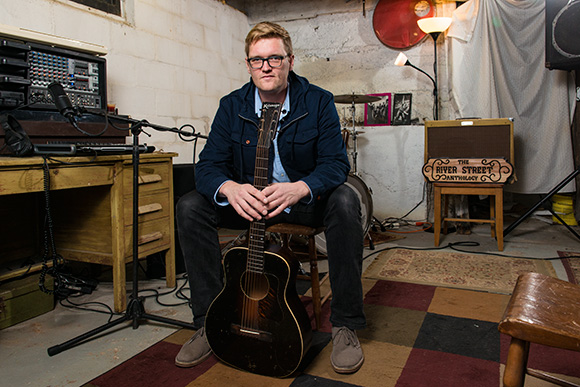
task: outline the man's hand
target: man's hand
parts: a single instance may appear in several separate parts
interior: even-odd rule
[[[262,192],[266,198],[266,207],[269,212],[266,217],[266,219],[272,218],[281,213],[286,208],[295,204],[304,197],[310,194],[310,190],[305,182],[301,181],[290,183],[275,183],[263,189]]]
[[[249,184],[240,184],[233,181],[228,181],[223,184],[218,193],[225,196],[230,204],[235,209],[238,214],[249,221],[259,220],[268,214],[268,209],[267,205],[268,201],[265,194]]]

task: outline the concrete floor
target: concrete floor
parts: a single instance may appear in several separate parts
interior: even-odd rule
[[[0,331],[0,386],[79,386],[114,367],[167,336],[179,328],[145,320],[134,330],[128,321],[106,331],[91,340],[53,356],[47,355],[47,349],[107,323],[109,315],[88,311],[73,310],[57,305],[53,311]],[[508,257],[548,258],[557,257],[557,251],[580,252],[580,241],[563,226],[552,224],[551,217],[534,217],[527,218],[505,238],[505,248],[502,254]],[[463,247],[464,250],[498,253],[496,241],[490,237],[489,225],[478,225],[473,228],[471,235],[450,234],[442,237],[441,245],[463,241],[478,242],[478,246]],[[187,305],[171,306],[161,306],[153,299],[147,298],[144,305],[148,313],[186,322],[191,322],[191,313]],[[406,238],[390,244],[376,245],[377,250],[386,247],[399,246],[428,248],[433,246],[433,234],[426,232],[404,234]],[[101,302],[111,306],[113,297],[111,282],[101,282],[94,293],[74,299],[75,303],[90,302]],[[162,280],[140,281],[139,289],[157,289],[161,292],[167,291]],[[173,295],[162,296],[163,303],[175,304],[184,302]],[[365,267],[377,256],[367,248],[364,253],[371,256],[365,260]],[[553,263],[560,276],[565,275],[560,262],[556,259]],[[512,222],[506,213],[506,227]],[[87,307],[97,308],[94,304]]]

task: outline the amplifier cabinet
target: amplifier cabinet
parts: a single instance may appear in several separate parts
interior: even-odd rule
[[[514,166],[514,159],[513,118],[502,118],[500,119],[470,119],[425,121],[425,162],[431,158],[504,158]]]

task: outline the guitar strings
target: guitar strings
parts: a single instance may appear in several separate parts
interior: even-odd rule
[[[246,267],[245,288],[248,296],[244,298],[244,326],[248,328],[259,329],[257,324],[259,319],[258,312],[259,301],[257,299],[259,295],[259,279],[263,272],[264,236],[265,225],[263,221],[255,221],[251,223],[249,235],[249,247]],[[258,154],[256,161],[256,171],[254,184],[257,188],[261,189],[265,187],[263,174],[259,170],[264,168],[263,166],[266,162],[266,171],[267,169],[267,158],[262,157],[263,153],[268,151],[263,146],[259,146],[257,150]]]
[[[246,273],[244,282],[244,286],[247,293],[243,301],[242,321],[241,322],[242,327],[259,330],[259,303],[260,279],[263,275],[264,265],[265,223],[263,219],[259,221],[254,221],[250,223],[249,239],[248,243],[249,247],[246,265]],[[269,111],[263,110],[262,120],[256,152],[256,159],[254,175],[254,186],[259,189],[263,189],[267,186],[268,178],[270,136],[275,133],[278,122],[280,104],[272,113],[269,120],[265,117]],[[269,121],[270,128],[266,128],[265,121]]]

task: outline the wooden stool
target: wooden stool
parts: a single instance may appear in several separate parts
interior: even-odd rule
[[[439,246],[442,221],[444,226],[444,234],[447,230],[446,225],[446,221],[465,222],[477,222],[490,223],[491,227],[491,236],[497,238],[498,250],[503,252],[503,184],[481,183],[483,184],[456,183],[442,183],[434,182],[434,228],[435,246]],[[446,195],[488,195],[490,199],[490,219],[479,219],[447,218],[448,206],[447,196],[445,202],[443,210],[444,214],[442,217],[441,198]]]
[[[316,325],[316,329],[320,329],[321,325],[321,306],[331,297],[331,290],[321,299],[320,290],[320,285],[330,278],[328,273],[319,281],[318,264],[318,259],[315,241],[315,236],[324,231],[324,227],[315,228],[296,224],[280,223],[269,227],[266,231],[280,234],[282,239],[282,245],[290,249],[289,242],[289,235],[300,235],[308,237],[308,252],[310,267],[310,275],[306,276],[299,275],[298,278],[311,279],[311,285],[313,308]]]
[[[530,342],[558,348],[580,351],[580,286],[538,273],[524,273],[519,277],[510,300],[498,328],[500,332],[512,337],[509,348],[504,377],[504,386],[509,387],[523,386],[526,373],[562,386],[578,386],[538,371],[526,369]]]

